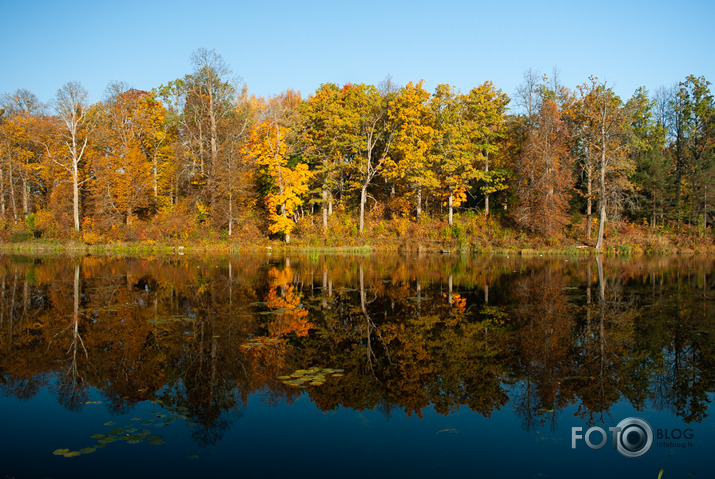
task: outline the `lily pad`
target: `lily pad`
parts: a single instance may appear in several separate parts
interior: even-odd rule
[[[290,376],[282,375],[284,376],[278,376],[278,379],[284,380],[288,380],[292,377]]]
[[[116,424],[117,423],[113,421],[109,421],[103,424],[106,426],[111,426]]]
[[[194,460],[199,458],[199,456],[197,455],[191,455],[187,457],[189,458],[187,459]]]
[[[65,448],[61,449],[57,449],[52,453],[57,456],[63,455],[69,452],[70,452],[70,450]]]
[[[82,454],[78,451],[70,451],[72,452],[68,452],[63,455],[66,458],[70,458],[79,456]]]
[[[96,434],[91,436],[94,439],[101,439],[107,436],[104,434]]]
[[[86,447],[81,449],[78,451],[82,454],[90,454],[95,452],[96,450],[96,448],[92,447]]]

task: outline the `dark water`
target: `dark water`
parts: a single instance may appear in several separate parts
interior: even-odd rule
[[[715,308],[713,259],[690,257],[621,260],[611,259],[403,256],[300,256],[250,255],[227,258],[37,258],[0,256],[0,478],[253,477],[525,477],[548,478],[595,477],[657,477],[662,467],[665,477],[714,477],[715,426],[711,404],[715,391]],[[650,448],[626,441],[641,457],[627,457],[614,447],[612,428],[631,416],[648,422],[654,442]],[[587,436],[593,445],[607,440],[602,449],[592,449],[579,437],[572,448],[573,427],[581,437],[592,427],[601,427]],[[83,451],[77,458],[61,454]]]

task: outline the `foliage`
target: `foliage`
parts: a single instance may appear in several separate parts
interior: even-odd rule
[[[690,75],[674,89],[638,90],[626,101],[618,97],[611,86],[593,77],[573,90],[532,72],[517,92],[518,108],[507,110],[511,99],[488,81],[464,93],[445,83],[429,93],[421,80],[404,86],[325,83],[306,98],[291,90],[271,98],[257,98],[232,77],[231,69],[215,50],[199,49],[191,56],[192,72],[147,92],[111,83],[103,100],[90,105],[87,91],[75,81],[61,86],[50,110],[25,89],[0,96],[0,221],[6,238],[81,239],[83,225],[90,227],[86,241],[161,241],[161,231],[169,232],[167,238],[212,242],[214,237],[241,242],[248,236],[262,242],[271,237],[324,244],[364,244],[372,239],[434,241],[444,225],[454,226],[456,212],[482,212],[495,223],[462,239],[471,245],[516,242],[522,229],[532,244],[559,244],[567,240],[593,244],[592,228],[598,227],[597,249],[609,248],[609,222],[648,221],[653,234],[690,235],[694,227],[706,247],[712,242],[715,178],[715,105],[708,80]],[[422,222],[435,225],[428,232]]]

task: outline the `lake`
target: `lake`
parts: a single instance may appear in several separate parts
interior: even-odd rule
[[[698,256],[629,258],[420,255],[280,255],[267,253],[205,258],[185,256],[133,257],[0,256],[0,478],[253,477],[516,477],[555,478],[624,476],[663,478],[712,476],[715,429],[711,404],[715,395],[715,259]]]

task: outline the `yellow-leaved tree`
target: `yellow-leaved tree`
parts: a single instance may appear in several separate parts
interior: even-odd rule
[[[388,111],[388,115],[394,126],[394,138],[392,146],[392,154],[386,159],[384,167],[384,174],[390,181],[404,181],[410,190],[414,192],[415,202],[415,215],[418,220],[422,210],[423,189],[434,189],[439,187],[439,180],[431,166],[432,156],[432,151],[435,145],[434,115],[430,107],[430,93],[423,88],[424,79],[416,84],[410,82],[400,90],[397,96],[391,101]]]
[[[290,235],[295,225],[297,209],[304,201],[304,196],[308,193],[311,174],[307,165],[291,158],[286,137],[291,133],[290,122],[300,99],[294,93],[288,92],[280,96],[269,99],[263,118],[252,130],[250,138],[251,152],[257,164],[263,189],[262,193],[268,214],[269,232],[283,236],[286,243],[290,243]]]
[[[469,134],[469,124],[465,121],[464,108],[464,103],[459,92],[449,85],[443,84],[437,86],[430,103],[435,119],[435,140],[433,168],[442,185],[442,189],[448,209],[448,225],[453,226],[453,209],[466,200],[466,190],[472,180],[478,176],[474,163]]]

